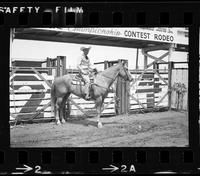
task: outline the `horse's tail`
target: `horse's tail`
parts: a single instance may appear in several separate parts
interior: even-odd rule
[[[51,111],[53,115],[55,112],[56,96],[55,95],[55,84],[53,83],[51,87]],[[53,112],[54,112],[54,113],[53,114]]]

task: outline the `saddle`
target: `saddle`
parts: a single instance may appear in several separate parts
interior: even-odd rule
[[[79,73],[74,76],[76,77],[73,77],[72,82],[72,84],[77,85],[85,85],[86,83],[81,73],[79,71]],[[91,74],[90,72],[90,83],[93,84],[94,82],[94,78],[97,74],[98,73],[96,69],[95,68]]]
[[[79,73],[74,76],[76,77],[73,77],[72,82],[73,85],[83,85],[84,86],[86,84],[81,74],[82,73]]]

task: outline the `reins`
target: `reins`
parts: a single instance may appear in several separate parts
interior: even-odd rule
[[[118,71],[115,76],[114,78],[109,77],[104,75],[99,75],[97,76],[101,76],[112,80],[112,83],[115,81],[119,73],[119,71]],[[96,86],[101,87],[105,89],[109,89],[110,86],[107,88],[94,83],[92,84],[95,85],[93,84],[98,85]]]
[[[104,75],[99,75],[101,76],[112,80],[113,81],[112,84],[114,82],[118,75],[119,71],[118,72],[115,76],[114,78],[108,77]],[[109,89],[110,85],[108,88],[102,86],[95,83],[92,84],[95,85],[99,87],[101,87],[105,89]]]
[[[104,75],[99,75],[101,76],[112,80],[113,82],[112,83],[115,81],[120,71],[120,69],[116,74],[114,78],[109,77]],[[123,68],[125,72],[127,77],[129,77],[127,72],[124,67]],[[97,84],[94,84],[105,89],[109,89],[107,88],[106,88]],[[109,87],[110,87],[110,86],[109,85]]]
[[[108,77],[104,75],[100,75],[100,76],[113,80],[114,82],[117,77],[119,73],[119,71],[118,71],[115,76],[114,78]]]

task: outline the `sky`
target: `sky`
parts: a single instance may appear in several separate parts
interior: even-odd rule
[[[47,57],[54,58],[58,56],[66,56],[67,62],[66,68],[76,68],[78,57],[83,53],[80,51],[80,47],[85,46],[91,46],[91,49],[88,55],[92,63],[97,62],[101,62],[107,60],[111,61],[114,60],[123,59],[128,60],[129,68],[131,69],[135,69],[136,57],[136,49],[132,48],[116,47],[105,46],[95,45],[86,45],[69,43],[51,42],[42,41],[28,40],[24,40],[14,39],[12,44],[11,55],[12,60],[31,60],[44,61]],[[187,52],[177,52],[173,51],[170,60],[176,62],[182,61],[187,62]],[[144,61],[144,57],[139,49],[139,69],[143,68]],[[149,52],[153,55],[158,57],[167,51],[156,51],[154,52]],[[152,59],[148,58],[148,63],[152,62]],[[168,61],[168,56],[163,60]],[[100,71],[103,69],[103,64],[101,69],[99,66]]]

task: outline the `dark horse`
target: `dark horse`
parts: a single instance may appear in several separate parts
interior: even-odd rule
[[[107,96],[109,91],[109,89],[112,84],[116,79],[119,76],[126,80],[127,81],[132,81],[132,78],[129,72],[127,67],[125,67],[123,63],[119,63],[99,73],[95,76],[93,85],[92,86],[93,92],[91,95],[91,100],[95,101],[95,106],[98,114],[97,116],[98,128],[102,128],[102,124],[100,120],[101,111],[104,100]],[[53,82],[51,90],[51,94],[52,108],[54,108],[54,114],[56,121],[57,124],[60,124],[60,122],[65,123],[64,116],[65,118],[65,105],[67,100],[71,93],[75,95],[84,99],[86,94],[84,85],[76,85],[72,84],[73,76],[69,75],[65,75],[60,77],[55,78],[54,82]]]

